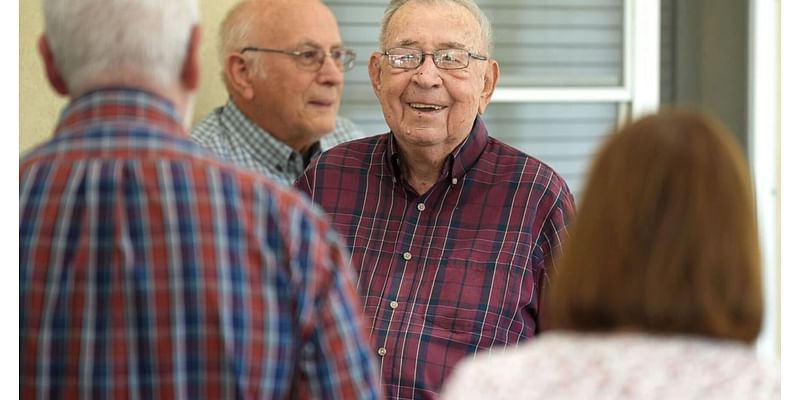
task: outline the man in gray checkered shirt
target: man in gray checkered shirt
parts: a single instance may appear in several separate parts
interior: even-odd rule
[[[210,113],[191,132],[192,138],[227,160],[241,166],[253,169],[287,185],[292,184],[313,157],[339,143],[364,136],[351,121],[337,116],[344,80],[343,72],[353,67],[355,53],[343,47],[335,17],[329,8],[318,0],[247,0],[239,3],[230,10],[220,28],[220,56],[224,80],[229,96],[228,102]]]

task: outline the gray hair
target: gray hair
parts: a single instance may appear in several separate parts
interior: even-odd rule
[[[493,34],[491,24],[488,18],[473,0],[392,0],[387,7],[382,18],[379,39],[379,46],[386,46],[386,30],[391,19],[399,8],[413,1],[418,1],[437,4],[448,4],[448,3],[460,5],[466,9],[471,13],[478,23],[481,31],[481,37],[485,45],[490,54],[493,47]]]
[[[122,71],[134,71],[161,85],[172,85],[178,81],[188,51],[192,27],[197,23],[199,15],[197,0],[43,0],[46,37],[56,64],[71,93],[89,89],[93,79],[103,76],[114,76]]]

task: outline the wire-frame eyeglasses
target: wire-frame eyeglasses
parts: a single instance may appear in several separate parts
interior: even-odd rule
[[[489,58],[479,54],[473,53],[465,49],[455,48],[448,48],[436,50],[431,53],[426,53],[417,48],[401,47],[396,47],[385,50],[382,55],[387,57],[390,65],[395,68],[404,69],[416,69],[423,63],[426,56],[432,56],[434,64],[441,69],[447,70],[462,69],[468,67],[470,59],[475,59],[485,61]]]
[[[327,53],[318,48],[309,48],[297,50],[289,50],[262,48],[249,46],[242,49],[239,53],[244,53],[250,51],[276,53],[292,56],[295,58],[298,68],[310,71],[318,71],[324,63],[326,57],[330,57],[339,69],[345,71],[350,70],[354,65],[356,57],[356,53],[350,49],[344,48],[336,48]]]

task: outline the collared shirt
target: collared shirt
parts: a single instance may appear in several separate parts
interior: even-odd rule
[[[301,196],[259,175],[224,163],[188,138],[171,103],[140,90],[110,89],[90,93],[71,102],[63,113],[53,139],[26,155],[19,164],[20,398],[238,399],[243,398],[377,398],[380,388],[375,356],[369,351],[354,280],[344,248],[327,219]]]
[[[490,137],[482,120],[477,118],[470,135],[447,159],[439,180],[427,193],[419,195],[407,184],[400,167],[402,160],[391,133],[353,141],[330,150],[311,163],[295,186],[304,191],[330,215],[336,228],[344,237],[352,251],[351,262],[358,272],[358,287],[362,296],[375,354],[380,357],[386,395],[391,398],[434,398],[445,378],[458,361],[480,349],[513,345],[534,335],[538,329],[541,288],[554,255],[560,252],[566,224],[573,211],[572,195],[563,179],[542,162]]]
[[[225,106],[217,108],[194,127],[191,132],[192,139],[210,149],[220,157],[237,165],[257,171],[286,185],[290,185],[301,175],[307,164],[302,154],[293,149],[256,125],[235,106],[232,101],[228,101]],[[350,120],[342,117],[337,117],[334,131],[323,136],[310,150],[312,157],[340,143],[364,136]]]

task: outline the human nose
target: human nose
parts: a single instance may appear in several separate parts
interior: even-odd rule
[[[413,81],[419,85],[425,87],[434,87],[439,85],[441,81],[440,69],[435,64],[433,54],[424,54],[422,62],[414,71],[412,78]]]
[[[318,79],[322,84],[337,85],[343,83],[343,71],[340,64],[334,58],[329,55],[326,55],[318,72]]]

